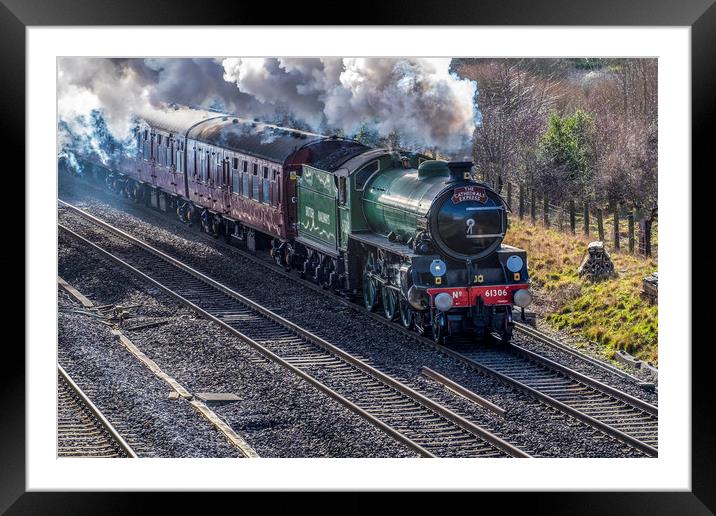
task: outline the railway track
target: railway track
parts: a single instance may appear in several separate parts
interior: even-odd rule
[[[508,384],[565,413],[583,421],[593,427],[652,457],[658,456],[658,408],[530,351],[513,344],[492,348],[469,343],[455,345],[448,348],[453,355],[467,364]]]
[[[212,239],[212,243],[224,246],[258,264],[301,284],[371,317],[412,338],[462,362],[472,368],[482,372],[572,417],[576,418],[649,456],[658,456],[658,407],[588,377],[576,371],[512,344],[502,349],[494,348],[484,350],[503,356],[504,367],[496,362],[487,361],[488,355],[481,355],[479,347],[451,347],[439,344],[389,321],[377,313],[371,312],[347,299],[286,271],[267,260],[236,247]],[[638,379],[616,368],[575,351],[569,354],[579,359],[622,377],[639,383]],[[517,324],[516,331],[556,348],[570,350],[566,346],[554,344],[550,339],[528,326]],[[544,378],[551,375],[551,384]]]
[[[564,344],[531,326],[517,321],[515,321],[515,330],[520,333],[548,347],[568,354],[580,360],[598,368],[606,372],[623,378],[629,380],[645,389],[650,391],[655,390],[656,386],[652,381],[647,382],[619,368],[585,354]]]
[[[643,380],[615,366],[592,357],[560,342],[548,335],[527,324],[515,321],[515,332],[538,342],[552,349],[561,351],[585,363],[603,370],[607,373],[626,379],[650,392],[654,390],[655,386],[652,382]],[[252,253],[205,234],[197,232],[213,245],[239,254],[244,258],[302,285],[312,289],[324,296],[329,296],[342,304],[367,315],[386,324],[390,323],[378,313],[369,312],[362,305],[354,303],[345,297],[324,289],[320,286],[285,270],[266,257]],[[127,200],[122,197],[113,197],[125,203],[125,207],[131,210],[139,210],[144,214],[159,218],[174,225],[177,229],[186,230],[187,226],[172,217]],[[83,182],[83,186],[94,188],[98,194],[108,195],[106,191],[97,188],[93,183]],[[395,324],[390,324],[390,327],[396,329]],[[413,337],[420,337],[408,332]],[[399,326],[397,329],[403,331]]]
[[[58,438],[57,444],[59,457],[67,457],[136,458],[137,456],[132,449],[61,366],[58,365]]]
[[[82,219],[85,223],[79,233],[59,224],[60,233],[88,246],[169,294],[198,313],[231,331],[266,357],[290,370],[424,457],[530,457],[526,453],[497,436],[315,335],[162,252],[81,210],[60,201],[62,207]]]

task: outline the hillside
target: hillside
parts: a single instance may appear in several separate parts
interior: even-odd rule
[[[573,235],[554,229],[548,229],[514,217],[510,222],[510,226],[505,243],[527,249],[530,272],[536,301],[533,309],[549,327],[566,332],[580,340],[596,342],[605,356],[610,357],[618,350],[624,350],[638,358],[658,365],[658,306],[649,304],[640,297],[642,278],[657,270],[657,258],[647,259],[609,250],[619,277],[594,284],[587,280],[578,277],[577,270],[586,251],[590,239],[581,235]]]

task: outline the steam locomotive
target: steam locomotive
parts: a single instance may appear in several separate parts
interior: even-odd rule
[[[137,153],[109,167],[83,163],[111,189],[162,211],[174,211],[183,222],[200,225],[202,231],[256,251],[267,250],[278,264],[325,287],[359,299],[366,308],[441,342],[450,336],[470,334],[486,337],[497,334],[506,342],[512,335],[514,305],[524,308],[531,303],[526,251],[502,244],[508,226],[507,205],[495,190],[472,179],[470,162],[445,162],[415,153],[402,153],[368,146],[353,140],[294,130],[233,116],[193,110],[182,109],[143,115],[135,129]]]

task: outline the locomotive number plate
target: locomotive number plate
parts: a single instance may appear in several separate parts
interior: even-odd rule
[[[481,297],[485,305],[496,305],[511,304],[511,294],[510,289],[505,286],[497,286],[495,287],[474,287],[471,289],[474,297]]]

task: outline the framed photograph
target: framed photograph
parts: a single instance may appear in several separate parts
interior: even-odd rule
[[[543,513],[713,514],[713,407],[705,347],[692,345],[692,172],[706,155],[713,108],[716,8],[708,2],[605,4],[544,2],[537,4],[375,6],[357,11],[349,23],[316,25],[331,6],[275,8],[174,2],[169,6],[126,1],[120,5],[3,1],[0,10],[4,78],[2,101],[11,149],[26,149],[17,167],[25,170],[26,341],[7,366],[1,452],[4,475],[0,507],[9,514],[91,512],[110,505],[119,513],[140,508],[137,491],[401,491],[519,492],[531,510]]]

